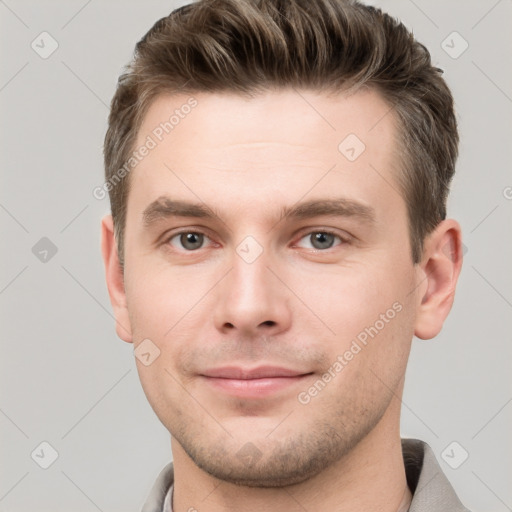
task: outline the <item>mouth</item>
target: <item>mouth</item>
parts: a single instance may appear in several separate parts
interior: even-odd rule
[[[205,382],[215,390],[239,398],[251,398],[255,399],[267,397],[280,391],[286,390],[302,382],[314,372],[305,372],[279,367],[263,366],[252,369],[246,369],[239,367],[229,367],[217,368],[205,371],[200,376]]]

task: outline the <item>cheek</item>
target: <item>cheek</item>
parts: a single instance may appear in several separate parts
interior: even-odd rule
[[[195,287],[180,286],[180,279],[165,272],[154,269],[146,269],[141,265],[140,270],[136,275],[130,274],[131,280],[126,287],[126,291],[134,342],[134,352],[145,352],[147,345],[150,353],[158,355],[148,365],[144,364],[144,358],[136,358],[136,364],[141,384],[148,401],[156,414],[165,425],[173,424],[168,416],[170,409],[175,419],[186,412],[183,408],[183,388],[187,383],[181,371],[180,362],[186,357],[185,353],[190,350],[194,336],[193,325],[201,325],[196,313],[199,303],[195,308],[191,307],[200,299],[194,295],[200,291]]]
[[[337,331],[336,340],[321,347],[328,355],[328,362],[318,380],[328,382],[323,392],[324,385],[318,381],[313,384],[313,388],[305,389],[302,399],[311,399],[319,409],[342,412],[347,422],[356,423],[373,411],[379,410],[383,412],[393,397],[399,394],[399,385],[405,373],[413,331],[413,324],[410,303],[395,302],[388,304],[385,300],[380,307],[375,299],[373,306],[362,304],[360,308],[355,308],[352,318],[348,312],[344,323],[341,319],[334,326]]]
[[[165,267],[157,268],[142,261],[138,262],[134,261],[127,274],[130,278],[126,285],[126,293],[132,329],[138,339],[142,337],[153,338],[164,343],[169,338],[178,330],[183,319],[188,319],[200,305],[197,303],[207,290],[202,279],[198,276],[191,278],[189,273]]]
[[[337,380],[340,385],[348,380],[364,378],[366,383],[374,379],[371,371],[396,384],[395,377],[402,374],[405,367],[414,331],[414,296],[411,292],[414,280],[412,263],[396,258],[382,258],[377,261],[337,268],[324,274],[318,272],[314,279],[304,280],[297,272],[296,283],[298,293],[323,322],[312,316],[307,324],[298,315],[299,329],[311,330],[311,325],[318,325],[320,335],[316,341],[318,348],[328,355],[330,372],[339,375],[331,366],[338,361],[343,367],[343,377]]]
[[[302,304],[298,302],[297,311],[306,308],[310,310],[307,314],[310,325],[318,325],[326,336],[341,341],[355,336],[360,332],[380,319],[380,315],[384,314],[391,309],[388,316],[394,318],[396,311],[392,309],[397,300],[401,305],[405,298],[399,278],[391,277],[389,272],[378,264],[359,264],[347,266],[318,267],[313,274],[310,269],[297,269],[288,282],[291,288],[301,300]],[[296,319],[300,323],[303,315],[299,315]]]
[[[125,285],[135,350],[139,344],[150,340],[159,356],[147,367],[137,359],[137,367],[142,385],[151,404],[157,413],[160,406],[164,408],[169,399],[177,404],[180,400],[181,385],[187,385],[190,370],[184,362],[194,360],[194,354],[201,350],[200,334],[205,324],[211,317],[212,304],[208,300],[207,293],[211,286],[204,275],[200,276],[170,268],[154,268],[139,261],[139,265],[132,265],[129,282]]]

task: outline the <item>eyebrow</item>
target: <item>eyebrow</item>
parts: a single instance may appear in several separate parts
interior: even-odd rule
[[[321,216],[354,217],[359,218],[371,224],[375,221],[375,210],[371,207],[356,201],[345,198],[326,198],[311,200],[290,206],[286,206],[281,209],[279,222],[287,217],[291,219],[306,219]],[[145,227],[149,227],[157,221],[174,217],[201,218],[212,219],[220,219],[222,215],[204,204],[172,199],[166,196],[161,196],[150,204],[144,211],[142,215]]]

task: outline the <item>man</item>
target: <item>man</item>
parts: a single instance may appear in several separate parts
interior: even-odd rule
[[[426,443],[400,438],[399,419],[405,371],[413,335],[426,340],[438,335],[451,308],[461,265],[461,231],[458,222],[446,218],[446,199],[457,156],[458,136],[451,95],[428,53],[402,25],[377,9],[347,0],[204,0],[179,9],[157,22],[137,45],[134,60],[120,79],[113,101],[105,143],[106,184],[113,212],[102,221],[102,250],[118,336],[134,346],[138,371],[147,399],[171,436],[173,461],[162,470],[142,511],[315,511],[465,511]]]

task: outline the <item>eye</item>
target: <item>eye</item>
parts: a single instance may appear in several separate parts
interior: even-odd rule
[[[187,252],[193,252],[203,248],[204,240],[211,240],[203,233],[195,231],[183,231],[174,234],[168,238],[165,243],[171,245],[174,249],[183,250]],[[333,232],[325,230],[318,230],[316,231],[311,231],[299,240],[309,240],[311,245],[307,248],[320,251],[324,251],[335,246],[335,239],[339,240],[338,246],[348,241]]]
[[[210,239],[205,235],[203,233],[191,231],[185,231],[172,235],[166,242],[175,248],[180,249],[184,249],[188,252],[194,251],[201,248],[205,239],[208,240]]]
[[[342,239],[341,236],[329,231],[314,231],[301,238],[301,240],[305,239],[310,240],[313,249],[322,251],[333,247],[334,239],[340,240],[340,244],[346,242],[346,240]],[[310,246],[305,248],[311,248]]]

